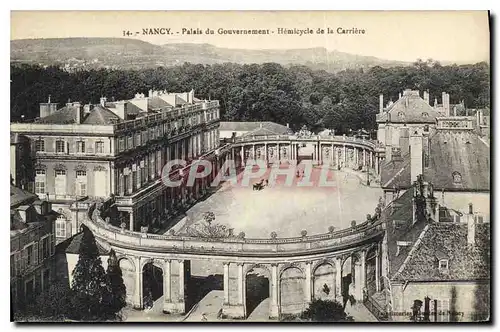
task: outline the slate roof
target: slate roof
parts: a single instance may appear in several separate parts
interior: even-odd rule
[[[272,122],[267,121],[265,122],[220,122],[219,131],[234,131],[236,132],[241,131],[245,131],[250,132],[262,128],[272,133],[265,132],[264,135],[277,135],[292,134],[293,132],[291,129],[283,125]]]
[[[56,250],[59,253],[63,253],[78,254],[79,252],[80,244],[82,240],[83,236],[83,232],[80,232],[58,244]],[[107,255],[110,253],[98,243],[96,243],[99,251],[100,256],[101,255]]]
[[[108,109],[100,105],[96,105],[90,112],[88,116],[84,119],[83,124],[100,125],[105,125],[114,124],[121,121],[120,117]]]
[[[23,203],[28,202],[30,202],[36,199],[38,199],[38,196],[32,193],[12,185],[10,187],[10,204],[11,208],[16,207]]]
[[[391,280],[400,281],[430,281],[490,279],[490,223],[476,224],[475,239],[475,247],[467,246],[467,224],[463,223],[441,222],[428,222],[424,220],[419,220],[412,226],[412,203],[413,189],[410,189],[397,200],[401,205],[391,216],[386,209],[383,216],[388,220],[387,227],[389,267],[389,276]],[[448,272],[441,272],[438,267],[439,259],[447,258],[449,267]],[[410,241],[413,245],[406,247],[401,247],[397,255],[397,241]],[[398,221],[399,226],[395,227],[394,219]]]
[[[170,107],[173,106],[161,98],[157,96],[153,96],[155,97],[149,97],[148,100],[148,110],[154,110],[161,109],[166,107]]]
[[[51,114],[42,118],[35,120],[36,123],[51,124],[72,124],[76,123],[76,111],[75,107],[71,106],[65,106],[55,111]]]
[[[391,123],[435,123],[436,119],[439,115],[439,113],[419,96],[418,91],[405,90],[402,97],[394,103],[382,114],[377,115],[377,122],[384,122],[388,121]]]
[[[94,106],[91,110],[82,120],[82,124],[99,125],[107,125],[116,123],[121,121],[120,117],[107,108],[103,107],[103,106],[99,104]],[[37,119],[35,122],[37,123],[52,124],[76,124],[76,113],[77,111],[75,107],[66,105],[62,108],[57,110],[53,113],[45,117]]]
[[[429,145],[430,149],[428,167],[423,167],[424,179],[433,183],[435,189],[455,190],[460,191],[490,191],[490,148],[480,139],[478,135],[469,131],[435,130],[429,138]],[[402,157],[402,161],[388,161],[381,165],[381,182],[383,188],[391,188],[396,187],[403,188],[407,188],[411,186],[410,154],[407,154]],[[461,180],[460,184],[455,184],[453,176],[454,172],[458,172],[461,176]]]

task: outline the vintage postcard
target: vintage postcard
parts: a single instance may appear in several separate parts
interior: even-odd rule
[[[10,55],[10,286],[11,320],[17,322],[379,322],[491,322],[490,143],[490,16],[484,11],[11,11]]]

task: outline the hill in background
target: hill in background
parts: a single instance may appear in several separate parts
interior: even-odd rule
[[[375,57],[357,55],[336,51],[329,51],[324,48],[290,49],[285,50],[275,49],[258,50],[221,48],[208,44],[179,43],[162,45],[156,45],[136,39],[116,38],[56,38],[52,39],[24,39],[11,41],[11,62],[16,62],[46,65],[54,65],[64,67],[70,70],[99,68],[136,69],[152,68],[160,66],[171,66],[187,62],[194,63],[209,64],[230,62],[237,63],[261,63],[272,62],[284,65],[306,65],[314,69],[324,69],[330,71],[336,71],[349,68],[367,68],[375,66],[388,67],[410,65],[405,62],[380,59]]]

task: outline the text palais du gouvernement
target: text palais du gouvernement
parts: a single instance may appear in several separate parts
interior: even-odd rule
[[[144,35],[173,35],[177,34],[188,35],[216,35],[214,34],[223,35],[244,35],[248,34],[263,35],[277,34],[280,35],[299,35],[297,36],[316,34],[329,34],[352,35],[356,35],[365,34],[367,30],[354,27],[350,28],[339,27],[337,28],[318,28],[314,29],[310,28],[288,28],[266,29],[242,29],[220,28],[213,29],[209,28],[204,29],[198,28],[183,28],[178,31],[171,29],[173,28],[153,27],[151,28],[143,28],[142,32],[138,32],[133,33],[129,31],[123,31],[124,36],[137,35],[141,34]]]

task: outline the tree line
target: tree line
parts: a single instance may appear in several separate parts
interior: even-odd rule
[[[98,103],[101,96],[106,96],[110,100],[132,99],[135,93],[146,93],[150,89],[178,92],[195,90],[195,96],[201,99],[218,99],[221,104],[221,116],[224,121],[272,121],[283,124],[288,123],[295,131],[304,125],[315,131],[327,128],[342,133],[363,128],[368,130],[376,128],[375,116],[378,112],[378,95],[383,92],[386,101],[396,101],[400,92],[405,89],[429,90],[432,104],[436,96],[440,104],[442,91],[450,93],[450,103],[457,104],[463,100],[467,108],[484,108],[490,105],[490,66],[486,63],[444,66],[432,60],[418,60],[410,66],[384,68],[377,66],[367,69],[349,69],[334,73],[302,66],[284,67],[276,63],[254,64],[234,64],[230,63],[207,65],[186,63],[178,66],[139,70],[114,70],[102,69],[69,73],[57,67],[44,68],[32,65],[11,65],[11,120],[16,121],[33,119],[39,115],[39,103],[47,101],[49,94],[52,101],[64,104],[69,100],[85,103]]]

